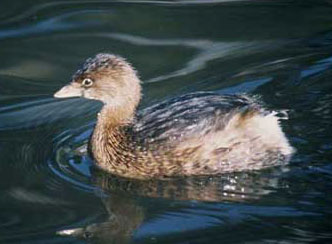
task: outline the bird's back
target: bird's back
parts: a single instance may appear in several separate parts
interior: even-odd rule
[[[139,138],[146,141],[146,143],[152,143],[179,142],[184,138],[198,135],[202,136],[207,133],[214,131],[222,130],[236,113],[244,113],[253,112],[264,113],[259,104],[252,98],[244,95],[220,95],[210,92],[195,93],[188,94],[164,101],[141,111],[137,114],[137,119],[133,129]]]
[[[171,99],[148,108],[139,113],[133,129],[136,139],[146,146],[151,153],[150,161],[155,161],[153,165],[158,165],[159,175],[206,175],[245,170],[258,169],[278,164],[287,161],[288,156],[292,154],[292,149],[279,125],[278,118],[271,112],[264,110],[256,100],[244,95],[221,95],[206,92],[190,94]]]

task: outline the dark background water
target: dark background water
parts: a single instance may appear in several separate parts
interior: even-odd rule
[[[0,0],[0,243],[263,243],[332,243],[331,193],[332,181],[332,125],[332,1],[303,0],[247,1],[216,0],[198,1],[90,1]],[[166,98],[193,91],[215,91],[221,93],[233,93],[246,92],[260,95],[269,108],[288,110],[289,120],[282,122],[284,130],[297,152],[288,166],[248,173],[231,174],[213,178],[181,179],[170,182],[155,182],[123,181],[88,169],[92,160],[76,153],[76,148],[85,143],[91,132],[100,103],[77,99],[56,101],[52,96],[53,92],[68,82],[72,74],[84,59],[99,52],[112,52],[126,57],[138,70],[143,82],[144,94],[142,108]]]

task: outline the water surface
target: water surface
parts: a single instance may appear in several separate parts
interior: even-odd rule
[[[0,243],[245,243],[328,243],[332,241],[331,225],[332,133],[332,2],[324,1],[237,1],[233,0],[183,1],[46,1],[36,0],[16,1],[2,0],[0,6]],[[180,94],[197,91],[213,91],[223,94],[244,92],[259,95],[269,108],[288,111],[289,119],[281,121],[284,131],[297,151],[289,165],[259,171],[189,179],[178,179],[168,182],[146,182],[121,180],[91,169],[92,161],[85,155],[77,154],[77,148],[86,143],[94,126],[96,115],[101,105],[97,102],[80,99],[58,100],[52,98],[52,94],[70,80],[71,75],[86,58],[100,52],[116,53],[126,57],[138,70],[143,83],[144,95],[141,108]]]

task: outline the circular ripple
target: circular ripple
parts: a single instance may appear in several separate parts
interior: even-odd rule
[[[59,135],[55,140],[56,141],[52,158],[48,160],[48,166],[51,171],[55,175],[68,183],[73,185],[79,188],[84,191],[93,191],[94,187],[91,183],[91,174],[90,169],[92,165],[92,161],[87,154],[87,142],[92,130],[92,124],[89,124],[73,131],[66,131]]]

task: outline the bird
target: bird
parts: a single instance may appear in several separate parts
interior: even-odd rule
[[[274,111],[268,111],[257,97],[244,94],[234,94],[224,95],[214,92],[196,92],[182,95],[165,100],[139,111],[138,106],[142,97],[142,83],[134,67],[125,59],[118,55],[106,53],[100,53],[92,57],[88,58],[74,74],[70,82],[54,94],[54,98],[64,98],[81,97],[100,101],[104,104],[97,116],[97,121],[88,144],[88,149],[97,167],[111,174],[122,177],[136,179],[165,179],[173,177],[183,177],[207,175],[217,175],[226,173],[261,169],[287,163],[294,152],[280,125],[280,120]]]

